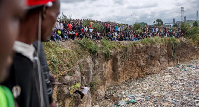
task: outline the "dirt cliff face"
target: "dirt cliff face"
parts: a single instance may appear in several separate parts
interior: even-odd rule
[[[103,99],[105,95],[105,91],[107,87],[120,84],[125,81],[129,79],[133,79],[145,77],[147,75],[157,73],[163,69],[169,66],[175,66],[177,63],[199,58],[198,57],[199,50],[184,41],[180,41],[180,43],[174,45],[170,44],[154,45],[147,45],[137,44],[127,47],[125,47],[120,50],[112,50],[109,60],[104,53],[98,53],[78,60],[75,67],[76,69],[72,72],[66,74],[60,77],[58,80],[64,84],[58,87],[58,100],[61,106],[70,107],[70,106],[75,107],[91,107],[98,104],[98,101]],[[79,95],[70,94],[69,90],[70,91],[69,87],[76,83],[87,84],[90,88],[89,94],[82,99],[82,102]]]

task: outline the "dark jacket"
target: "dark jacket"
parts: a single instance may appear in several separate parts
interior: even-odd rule
[[[20,107],[41,107],[41,96],[43,96],[43,100],[44,102],[43,107],[49,107],[49,101],[53,101],[51,96],[50,98],[47,93],[52,93],[52,89],[47,89],[48,80],[50,85],[50,82],[48,78],[49,78],[47,73],[42,71],[44,70],[43,69],[47,67],[42,66],[39,73],[38,74],[38,69],[37,62],[39,65],[46,65],[42,62],[44,61],[43,54],[39,59],[36,57],[36,53],[35,51],[35,56],[38,60],[36,60],[33,62],[28,58],[24,56],[20,53],[16,53],[13,58],[13,62],[11,67],[9,76],[5,82],[2,84],[7,87],[12,91],[13,87],[15,86],[19,86],[21,89],[21,94],[16,98],[15,99],[19,106]],[[39,74],[40,72],[41,77],[41,80],[39,80]],[[42,88],[42,91],[40,91],[40,88]],[[40,63],[40,59],[39,61],[40,58],[42,60]],[[50,86],[52,85],[48,86],[48,87],[52,87]],[[36,50],[37,52],[37,47]],[[42,49],[44,48],[39,48]]]
[[[7,87],[12,91],[13,87],[16,86],[20,86],[21,90],[21,94],[16,98],[15,99],[19,106],[20,107],[41,107],[40,104],[40,87],[39,83],[42,83],[44,103],[44,107],[48,107],[49,105],[46,88],[46,84],[44,79],[44,75],[43,72],[40,72],[42,77],[42,81],[39,81],[39,76],[37,68],[37,62],[33,63],[31,60],[24,56],[20,53],[16,53],[13,58],[13,62],[11,67],[9,76],[7,79],[3,84],[3,85]]]
[[[47,63],[46,57],[44,52],[44,48],[42,42],[39,43],[41,43],[40,48],[39,58],[42,70],[44,74],[46,85],[47,83],[47,92],[49,99],[49,103],[50,105],[53,101],[52,95],[53,93],[52,87],[49,79],[49,69]],[[36,49],[38,49],[38,41],[35,41],[37,42],[33,42],[35,43],[33,44]]]

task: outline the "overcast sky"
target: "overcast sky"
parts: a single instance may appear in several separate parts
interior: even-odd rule
[[[72,15],[72,18],[75,19],[90,18],[94,20],[109,21],[114,21],[120,23],[128,24],[132,24],[136,22],[145,22],[149,24],[153,24],[153,21],[159,18],[163,20],[164,23],[168,23],[173,21],[173,17],[177,21],[181,21],[181,7],[184,7],[185,11],[184,15],[186,16],[187,20],[196,20],[196,14],[199,9],[199,0],[61,0],[61,14],[62,12],[66,15]]]

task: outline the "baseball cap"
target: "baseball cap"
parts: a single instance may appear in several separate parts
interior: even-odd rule
[[[26,0],[26,3],[27,9],[32,9],[40,6],[45,5],[49,7],[52,7],[53,5],[53,3],[52,2],[56,0]]]
[[[55,78],[53,74],[49,73],[50,81],[52,85],[58,85],[62,83],[60,83],[55,81]]]

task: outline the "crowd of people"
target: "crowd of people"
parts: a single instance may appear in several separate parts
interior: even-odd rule
[[[181,31],[180,28],[177,28],[176,31],[174,31],[170,28],[162,27],[148,27],[148,25],[146,25],[142,27],[140,32],[134,31],[132,25],[122,24],[115,23],[109,22],[105,22],[90,20],[83,20],[75,19],[77,20],[69,21],[57,21],[54,28],[52,33],[51,38],[53,40],[57,43],[57,41],[63,41],[71,39],[73,40],[76,39],[89,38],[92,40],[100,40],[104,38],[106,38],[110,40],[111,41],[136,41],[144,38],[157,36],[164,37],[173,37],[173,36],[178,38],[184,35]],[[96,30],[92,27],[96,24],[101,26],[102,30],[98,32],[99,31],[94,31]],[[85,25],[85,21],[90,21],[90,23],[89,25]]]
[[[147,26],[143,28],[143,34],[138,34],[131,30],[131,26],[125,25],[120,25],[113,23],[104,23],[96,21],[90,22],[90,26],[84,26],[84,21],[77,20],[70,22],[62,22],[56,21],[58,16],[60,12],[60,0],[0,0],[0,8],[1,26],[0,33],[2,38],[0,40],[0,103],[0,107],[56,107],[55,102],[52,96],[53,91],[52,86],[60,83],[55,82],[55,78],[49,73],[46,57],[44,53],[44,49],[42,43],[47,41],[50,36],[57,42],[57,40],[81,39],[85,37],[90,39],[99,40],[106,37],[113,41],[116,40],[136,40],[151,36],[164,36],[165,34],[168,36],[172,36],[174,35],[178,37],[181,35],[180,32],[176,35],[176,33],[173,33],[171,29],[167,32],[168,29],[162,28],[158,28],[152,29]],[[82,87],[83,91],[78,90],[73,93],[79,93],[82,97],[89,91],[89,87]],[[102,26],[102,32],[98,32],[93,29],[93,24],[98,24]],[[53,32],[52,31],[53,27],[56,22],[56,25]],[[26,6],[24,5],[26,2]]]

